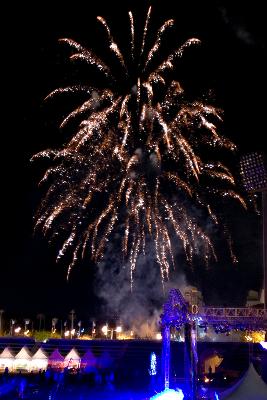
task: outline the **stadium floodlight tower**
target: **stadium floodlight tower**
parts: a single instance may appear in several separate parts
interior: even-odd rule
[[[267,247],[266,243],[267,239],[267,177],[266,156],[262,153],[257,152],[253,152],[245,155],[241,157],[240,164],[240,170],[244,186],[246,191],[251,193],[256,192],[261,192],[262,198],[262,216],[263,238],[263,265],[264,279],[263,283],[264,297],[264,308],[267,309]]]

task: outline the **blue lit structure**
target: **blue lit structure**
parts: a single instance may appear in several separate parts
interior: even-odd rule
[[[185,372],[186,390],[192,399],[196,399],[197,381],[197,362],[196,339],[196,329],[195,316],[191,313],[190,306],[185,300],[180,291],[176,289],[172,289],[169,294],[169,297],[163,308],[163,313],[161,318],[163,347],[162,348],[162,366],[164,377],[164,386],[165,390],[169,389],[170,377],[170,331],[172,326],[179,329],[184,326],[185,332],[185,361],[186,365]]]
[[[156,354],[153,352],[152,351],[150,358],[150,368],[149,373],[151,376],[155,376],[157,373],[157,365]]]
[[[266,154],[261,153],[257,152],[247,154],[243,155],[240,160],[240,171],[243,183],[245,190],[249,193],[262,192],[262,222],[263,228],[262,232],[263,236],[262,238],[263,248],[262,247],[263,253],[263,278],[264,300],[264,307],[267,308],[267,248],[266,244],[267,238],[267,161]]]
[[[173,327],[179,329],[184,327],[185,338],[185,342],[184,346],[185,350],[185,392],[188,399],[193,400],[197,399],[197,364],[198,360],[197,353],[197,346],[196,327],[199,319],[206,326],[212,326],[216,333],[224,332],[228,332],[234,329],[261,330],[267,331],[267,309],[258,308],[227,308],[201,307],[187,303],[179,290],[175,289],[171,289],[167,300],[163,308],[163,313],[161,317],[162,337],[162,371],[165,391],[169,389],[170,385],[170,351],[171,329]]]

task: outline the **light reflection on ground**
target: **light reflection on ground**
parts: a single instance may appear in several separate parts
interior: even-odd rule
[[[149,388],[139,389],[135,387],[130,388],[128,387],[117,387],[109,388],[105,387],[97,388],[88,387],[88,385],[80,384],[76,385],[68,385],[60,387],[56,385],[50,386],[28,385],[25,389],[23,395],[20,394],[18,388],[15,389],[7,395],[3,396],[0,395],[1,400],[17,400],[21,399],[28,400],[151,400],[158,392]],[[203,399],[212,399],[216,398],[213,390],[211,391],[206,390],[205,392],[201,393],[200,398]],[[172,391],[177,394],[176,397],[169,397],[172,399],[179,400],[183,398],[179,392],[177,392]],[[154,397],[159,399],[161,397]],[[165,400],[169,399],[167,396]]]

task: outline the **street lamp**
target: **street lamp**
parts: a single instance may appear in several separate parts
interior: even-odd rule
[[[105,325],[101,328],[103,329],[101,329],[104,335],[107,336],[108,332],[108,324]]]
[[[78,335],[80,338],[81,332],[81,326],[82,322],[80,320],[77,325],[78,325],[79,329],[78,330]]]
[[[13,336],[13,329],[14,325],[16,322],[16,320],[12,319],[10,321],[10,335]]]
[[[113,338],[114,332],[119,333],[123,332],[122,331],[122,326],[118,326],[114,329],[115,328],[109,328],[108,324],[107,324],[103,326],[101,330],[102,330],[103,334],[107,337],[108,336],[108,332],[110,332],[110,339],[113,340]]]
[[[118,326],[117,326],[115,330],[116,334],[116,339],[119,339],[120,335],[118,334],[121,334],[123,330],[122,326],[120,325]]]
[[[264,294],[264,308],[267,309],[267,248],[266,244],[267,236],[267,176],[266,159],[262,153],[254,152],[255,153],[250,153],[243,156],[240,161],[240,170],[243,183],[245,190],[249,193],[262,192],[262,210],[263,232],[262,230],[263,238],[263,264],[264,280],[263,284]]]
[[[58,321],[58,319],[56,318],[52,318],[52,331],[51,329],[52,333],[53,335],[56,331],[56,325]]]
[[[71,333],[71,339],[74,337],[75,333],[76,332],[74,328],[73,328],[70,333]]]
[[[19,325],[18,327],[14,329],[14,331],[17,335],[18,334],[21,332],[21,328]]]
[[[64,324],[64,336],[66,336],[67,328],[67,321],[65,321]]]
[[[92,322],[92,340],[95,336],[96,332],[96,324],[94,320]]]
[[[29,319],[24,319],[24,331],[26,332],[28,330],[27,326],[29,325],[30,321]]]

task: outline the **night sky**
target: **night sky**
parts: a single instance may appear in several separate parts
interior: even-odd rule
[[[132,10],[138,23],[139,34],[143,25],[148,3],[140,0],[131,2],[127,0],[122,5],[117,1],[94,1],[74,2],[56,7],[44,1],[30,9],[28,5],[10,7],[2,16],[7,21],[7,27],[2,33],[2,66],[5,70],[1,73],[2,121],[2,191],[2,248],[0,290],[0,306],[9,315],[33,316],[41,312],[56,316],[63,316],[73,308],[84,318],[89,318],[99,311],[99,303],[95,296],[94,283],[95,268],[88,260],[78,265],[72,275],[70,281],[66,282],[66,267],[63,263],[55,264],[56,249],[48,247],[47,242],[38,236],[33,236],[33,215],[42,195],[37,184],[45,169],[30,163],[31,156],[37,152],[64,143],[64,132],[57,129],[64,112],[59,100],[56,105],[44,102],[44,97],[54,89],[69,82],[69,68],[65,63],[67,54],[57,42],[59,38],[70,37],[95,49],[102,47],[98,40],[99,28],[96,22],[96,15],[102,15],[110,23],[114,38],[123,46],[127,45],[127,11]],[[185,87],[213,88],[217,98],[216,103],[225,110],[224,124],[225,134],[239,145],[239,153],[229,161],[236,170],[239,156],[247,152],[264,150],[264,137],[266,129],[266,103],[264,87],[266,83],[266,73],[263,59],[266,46],[263,3],[257,0],[246,5],[242,2],[204,1],[186,1],[163,0],[149,3],[153,5],[150,35],[168,18],[175,18],[177,25],[175,34],[179,43],[191,37],[198,37],[203,41],[203,45],[192,58],[190,68],[183,68],[179,77]],[[240,262],[234,267],[221,249],[221,260],[207,272],[198,267],[195,273],[190,272],[184,273],[190,281],[203,287],[206,301],[215,304],[243,304],[247,289],[258,289],[261,282],[261,233],[260,218],[251,211],[247,213],[231,206],[227,212],[232,215],[233,244]]]

